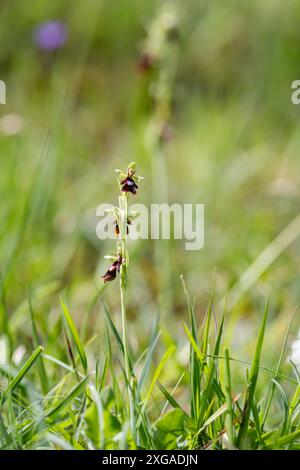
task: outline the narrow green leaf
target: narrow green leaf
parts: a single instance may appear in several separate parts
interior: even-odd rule
[[[252,412],[253,418],[255,425],[255,432],[256,432],[259,443],[264,446],[264,442],[262,438],[262,430],[263,432],[262,424],[260,420],[260,418],[257,404],[255,398],[254,398],[252,402],[252,406],[251,410]]]
[[[149,346],[144,366],[143,367],[139,381],[137,386],[137,390],[138,394],[141,392],[143,385],[146,380],[147,376],[148,376],[154,351],[158,341],[160,335],[160,331],[153,339],[150,343]]]
[[[283,343],[281,350],[280,355],[277,366],[277,367],[274,378],[276,382],[280,374],[280,370],[282,363],[286,346],[288,339],[289,334],[296,312],[297,309],[295,309],[293,314],[289,322]],[[275,382],[273,381],[271,382],[270,391],[266,402],[266,406],[264,414],[262,423],[262,427],[264,427],[269,411],[273,397],[274,392],[275,388]]]
[[[276,448],[280,448],[292,443],[292,442],[300,438],[300,430],[298,430],[294,432],[286,435],[279,438],[274,441],[274,444],[276,444]]]
[[[159,388],[167,400],[173,408],[180,408],[186,415],[186,413],[181,406],[172,396],[159,381],[157,384]]]
[[[51,418],[52,419],[54,418],[76,398],[84,389],[89,379],[89,376],[87,376],[71,390],[69,394],[53,408],[49,410],[43,414],[43,419],[47,419]]]
[[[99,380],[98,390],[99,392],[103,389],[105,381],[108,365],[108,358],[106,355],[104,363],[102,370],[101,376]]]
[[[219,353],[220,346],[222,335],[224,323],[224,315],[219,328],[218,334],[215,345],[214,352],[214,358],[212,358],[211,362],[206,369],[207,369],[206,374],[206,384],[202,394],[201,399],[199,415],[199,423],[201,423],[203,419],[205,413],[207,409],[208,403],[212,401],[214,393],[213,387],[213,383],[215,374],[215,364],[217,360],[215,357],[217,357]]]
[[[275,385],[279,392],[282,399],[282,408],[284,413],[284,417],[280,434],[282,436],[287,433],[288,418],[289,408],[288,399],[285,392],[280,384],[274,378],[273,380]]]
[[[209,341],[209,336],[211,319],[212,311],[212,297],[209,302],[208,308],[205,316],[202,330],[201,341],[202,346],[201,349],[204,356],[207,352]]]
[[[100,301],[103,307],[106,317],[108,324],[117,342],[122,353],[124,354],[124,347],[123,342],[120,335],[119,334],[117,329],[115,326],[113,321],[109,310],[107,306],[104,301],[100,297]]]
[[[229,358],[230,356],[227,347],[224,352],[225,362],[225,391],[227,408],[226,419],[226,426],[229,444],[230,448],[234,448],[235,444],[235,429],[233,424],[234,416],[232,404],[231,376],[230,369],[230,362]]]
[[[38,347],[29,358],[16,376],[10,383],[3,393],[1,399],[1,406],[3,405],[7,398],[14,390],[19,384],[22,380],[26,374],[36,361],[44,349],[42,346],[38,346]]]
[[[152,393],[154,387],[166,362],[171,355],[172,355],[175,350],[175,346],[171,345],[167,350],[160,361],[154,373],[152,380],[145,398],[143,402],[143,412],[145,409],[148,401]]]
[[[289,423],[293,422],[292,421],[294,412],[300,402],[300,383],[296,388],[296,389],[293,396],[291,400],[291,403],[289,409]]]
[[[267,303],[264,312],[262,321],[256,346],[256,350],[254,360],[251,369],[249,379],[249,384],[247,388],[246,396],[241,420],[240,427],[237,439],[237,447],[242,450],[246,445],[248,429],[250,414],[258,377],[261,354],[264,336],[269,305],[268,301]]]
[[[206,420],[202,426],[197,432],[195,436],[195,437],[202,433],[203,432],[207,426],[208,426],[218,418],[224,413],[227,411],[227,404],[225,403],[217,410]],[[236,403],[238,401],[241,396],[241,394],[239,394],[231,401],[234,403]]]
[[[71,335],[73,339],[79,355],[85,373],[87,373],[87,368],[88,368],[86,355],[84,349],[84,348],[77,330],[72,318],[65,304],[61,298],[61,305],[64,318],[68,326]]]
[[[96,428],[98,433],[96,440],[99,444],[100,449],[104,449],[105,441],[105,431],[104,412],[102,403],[99,394],[94,386],[90,385],[89,388],[91,396],[92,399],[95,404],[96,409],[97,413],[97,424]]]
[[[200,405],[201,383],[201,379],[203,370],[204,362],[200,357],[197,352],[198,348],[198,338],[197,325],[193,306],[191,302],[190,298],[184,279],[183,275],[180,276],[186,298],[188,309],[190,325],[190,331],[184,326],[190,340],[190,357],[189,361],[190,377],[190,386],[191,390],[190,394],[191,398],[191,414],[192,418],[198,420]]]
[[[38,369],[41,386],[43,393],[46,394],[48,390],[49,386],[48,379],[45,368],[42,355],[38,358]],[[28,296],[28,300],[29,308],[31,319],[32,326],[33,340],[33,344],[35,348],[37,348],[39,343],[38,333],[37,330],[33,308],[31,298],[29,294]]]
[[[182,323],[183,327],[188,338],[192,346],[194,351],[198,358],[201,363],[205,362],[205,357],[200,350],[191,333],[187,325],[183,322]]]

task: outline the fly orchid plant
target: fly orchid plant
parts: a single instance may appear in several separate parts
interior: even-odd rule
[[[120,170],[115,170],[118,174],[118,182],[121,195],[119,198],[119,205],[108,211],[113,214],[115,221],[115,233],[117,240],[116,253],[113,255],[108,255],[104,257],[114,261],[102,277],[105,283],[114,280],[119,272],[121,284],[126,288],[127,280],[127,272],[129,259],[126,247],[126,240],[129,233],[129,227],[137,214],[128,212],[128,199],[129,193],[136,195],[139,181],[143,180],[143,177],[136,175],[136,162],[132,162],[127,166],[127,171],[125,174]]]
[[[115,280],[118,273],[120,276],[120,293],[122,321],[122,330],[124,350],[125,373],[129,397],[129,412],[132,434],[135,438],[135,426],[133,400],[133,392],[132,382],[134,379],[130,363],[128,341],[126,315],[126,292],[129,262],[129,256],[127,248],[127,237],[129,233],[129,227],[137,214],[128,210],[128,199],[130,194],[136,195],[139,182],[144,178],[136,175],[136,163],[132,162],[128,165],[126,173],[119,170],[115,170],[118,175],[118,183],[121,194],[118,199],[119,205],[108,211],[112,213],[115,220],[116,251],[114,255],[105,256],[106,259],[112,260],[112,264],[108,268],[106,272],[102,277],[105,283]]]

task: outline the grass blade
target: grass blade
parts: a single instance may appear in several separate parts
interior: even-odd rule
[[[83,391],[89,379],[89,375],[88,377],[86,377],[78,384],[72,389],[68,395],[53,408],[46,412],[43,416],[44,419],[54,418],[66,407]]]
[[[83,345],[79,336],[78,332],[71,316],[65,304],[61,298],[61,305],[64,318],[68,326],[68,328],[76,346],[82,365],[85,372],[86,374],[87,372],[87,360]]]
[[[290,444],[297,439],[299,439],[300,437],[300,430],[297,430],[297,431],[290,433],[275,440],[274,444],[275,444],[277,449],[278,449]],[[272,444],[272,446],[271,449],[273,446]]]
[[[191,412],[192,418],[198,419],[199,410],[200,406],[201,382],[201,378],[203,366],[202,353],[199,354],[198,341],[197,327],[196,320],[193,307],[191,302],[189,294],[187,290],[183,275],[180,276],[186,298],[188,308],[191,333],[188,329],[184,324],[184,327],[188,336],[190,340],[190,375],[191,393],[190,391],[191,399]]]
[[[282,408],[284,413],[284,417],[282,425],[282,429],[280,433],[281,436],[287,433],[288,418],[289,408],[288,399],[281,385],[274,379],[273,378],[274,383],[278,390],[282,399],[282,404],[281,408]]]
[[[295,309],[293,314],[288,325],[288,326],[283,343],[275,375],[274,377],[275,381],[278,379],[280,371],[286,346],[288,339],[289,334],[296,312],[297,309]],[[266,406],[263,418],[262,427],[263,428],[265,424],[271,404],[275,389],[275,383],[273,380],[271,383],[270,391],[268,397]]]
[[[89,389],[93,402],[95,403],[97,415],[97,427],[98,433],[97,440],[99,444],[100,449],[104,449],[105,443],[105,431],[104,412],[103,407],[99,394],[96,389],[93,385],[89,385]]]
[[[199,422],[201,423],[203,419],[208,404],[213,398],[213,384],[215,373],[215,368],[216,370],[215,364],[217,360],[213,358],[207,368],[206,377],[206,385],[201,398],[199,417]],[[220,347],[223,330],[224,322],[224,316],[223,317],[219,329],[214,349],[214,355],[216,358],[219,354]],[[207,333],[205,351],[207,350],[208,344],[208,331]]]
[[[227,347],[224,352],[225,360],[225,391],[227,408],[226,419],[226,426],[229,445],[230,448],[234,448],[235,444],[235,429],[233,424],[234,416],[232,404],[231,378],[230,367],[230,362],[229,358],[230,356]]]
[[[40,356],[37,363],[38,365],[38,369],[41,386],[43,393],[46,394],[48,390],[49,385],[45,367],[44,364],[43,358],[44,357]],[[33,342],[34,347],[37,348],[39,343],[39,341],[37,329],[35,319],[35,317],[32,304],[31,298],[28,294],[28,302],[31,319],[32,326]]]
[[[172,355],[175,350],[175,346],[171,345],[167,350],[160,361],[155,371],[150,385],[146,396],[143,402],[143,410],[145,410],[148,401],[151,395],[153,389],[167,360]]]
[[[116,327],[115,326],[113,321],[109,310],[107,306],[101,297],[100,296],[100,301],[103,307],[105,314],[107,322],[116,340],[121,352],[124,354],[124,347],[123,342],[120,335],[119,334]]]
[[[146,358],[137,387],[137,389],[138,395],[141,391],[144,383],[148,375],[150,369],[152,357],[160,335],[159,331],[150,344],[148,349]]]
[[[14,390],[19,384],[22,380],[26,374],[36,361],[44,349],[42,346],[39,346],[33,353],[23,366],[20,371],[16,376],[10,383],[3,393],[1,399],[1,406],[3,405],[7,398]]]
[[[177,408],[181,409],[186,415],[186,413],[181,406],[172,396],[159,381],[158,384],[157,382],[159,388],[165,397],[166,399],[170,404],[173,408]]]
[[[258,377],[261,354],[264,336],[269,305],[268,301],[264,311],[262,323],[260,329],[256,347],[255,357],[251,369],[249,379],[249,384],[247,390],[239,431],[237,439],[237,447],[242,450],[246,445],[248,429],[250,414]]]

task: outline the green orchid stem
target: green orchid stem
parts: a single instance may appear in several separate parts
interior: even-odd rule
[[[122,326],[124,353],[125,371],[128,390],[129,402],[128,412],[129,412],[131,432],[134,440],[136,443],[136,428],[135,421],[134,398],[133,392],[131,388],[131,369],[129,359],[128,339],[126,313],[126,296],[127,278],[128,264],[129,260],[126,243],[127,239],[127,228],[128,198],[128,194],[126,193],[119,197],[120,230],[121,246],[120,252],[122,259],[122,263],[120,273],[120,290],[121,304]]]
[[[119,197],[120,223],[121,249],[122,262],[120,276],[120,285],[121,303],[122,323],[123,339],[124,347],[125,369],[127,383],[129,383],[130,379],[130,372],[128,352],[127,322],[126,321],[126,296],[127,274],[127,270],[128,264],[126,243],[127,233],[127,193]]]

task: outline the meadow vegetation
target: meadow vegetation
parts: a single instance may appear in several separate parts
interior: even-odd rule
[[[208,0],[166,1],[40,0],[35,9],[31,2],[10,0],[1,3],[0,42],[0,79],[6,84],[6,104],[0,104],[0,219],[0,449],[300,449],[300,395],[299,310],[300,214],[299,108],[291,103],[291,83],[299,77],[300,5],[297,0],[278,1]],[[101,241],[96,236],[96,207],[103,202],[117,204],[120,193],[114,168],[125,168],[134,160],[143,179],[131,200],[142,203],[203,203],[205,207],[205,245],[201,251],[186,251],[183,240],[130,240],[115,251],[111,240]],[[117,261],[114,281],[103,283],[109,265]],[[50,31],[58,41],[48,41],[44,26],[52,20]],[[118,263],[119,256],[127,261],[127,249],[131,265]],[[113,260],[107,261],[103,256],[112,252]],[[121,231],[127,230],[123,217]]]

